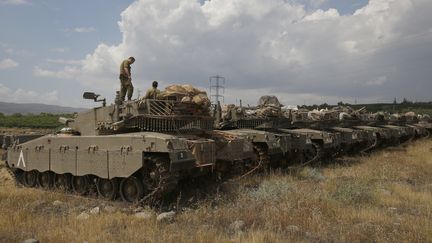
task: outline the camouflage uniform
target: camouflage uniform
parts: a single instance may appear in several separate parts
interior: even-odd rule
[[[127,93],[128,100],[131,100],[133,93],[134,88],[131,81],[128,77],[124,69],[126,68],[129,70],[129,74],[131,74],[131,69],[130,64],[131,64],[128,59],[127,59],[123,61],[120,66],[120,73],[119,77],[121,84],[120,93],[120,97],[124,102],[125,98],[125,97]]]
[[[161,92],[157,88],[151,87],[153,88],[148,89],[145,96],[143,97],[146,99],[157,99]]]

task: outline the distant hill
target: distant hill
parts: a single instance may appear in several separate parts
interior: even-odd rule
[[[30,114],[49,113],[56,114],[71,113],[83,111],[85,110],[84,108],[62,107],[64,106],[51,105],[32,103],[16,103],[0,102],[0,113],[2,113],[6,115],[17,113],[26,114]]]

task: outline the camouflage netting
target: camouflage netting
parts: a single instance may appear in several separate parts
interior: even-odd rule
[[[240,107],[233,104],[227,104],[229,105],[224,105],[221,107],[222,119],[222,120],[227,121],[231,120],[235,118],[242,118],[248,115],[249,115],[247,111],[249,111],[241,108]]]
[[[333,108],[332,107],[331,111],[340,113],[339,114],[339,120],[355,120],[360,119],[362,115],[363,115],[367,112],[365,107],[359,108],[361,109],[356,110],[351,107],[347,106],[338,106]]]
[[[259,117],[275,117],[280,116],[282,115],[281,104],[276,96],[263,96],[259,99],[258,104],[258,108],[255,114]]]
[[[188,103],[190,102],[194,103],[200,107],[204,109],[206,109],[210,107],[210,101],[208,97],[206,92],[187,84],[183,85],[171,85],[167,86],[163,92],[162,92],[160,97],[165,98],[169,96],[174,96],[178,98],[176,99],[182,102]]]
[[[430,122],[431,120],[431,119],[430,115],[426,114],[422,114],[424,115],[420,115],[419,119],[423,121],[427,121]]]
[[[411,112],[406,112],[404,115],[407,117],[416,117],[417,116],[415,112],[409,111]]]
[[[356,120],[361,119],[362,115],[365,115],[366,111],[364,107],[360,109],[356,110],[350,107],[346,106],[337,106],[339,107],[334,107],[330,109],[322,109],[320,110],[316,109],[312,110],[302,109],[292,111],[292,116],[294,120],[299,121],[303,121],[307,120],[311,121],[332,120]]]
[[[259,98],[258,105],[259,107],[268,106],[282,107],[282,106],[279,101],[277,97],[275,96],[263,96]]]

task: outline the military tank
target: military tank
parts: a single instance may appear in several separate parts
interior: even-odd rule
[[[165,93],[157,99],[139,99],[131,101],[120,101],[118,93],[114,104],[106,105],[106,100],[93,92],[85,92],[83,97],[103,104],[78,114],[73,119],[65,118],[60,119],[65,126],[59,133],[32,137],[4,137],[7,149],[6,164],[17,182],[29,187],[56,188],[81,195],[96,194],[101,198],[113,200],[119,197],[126,202],[141,202],[162,197],[171,193],[183,178],[213,175],[223,179],[241,177],[269,169],[311,164],[344,154],[370,151],[377,148],[395,145],[421,137],[429,136],[432,126],[428,117],[421,119],[391,119],[385,114],[368,114],[363,108],[357,111],[347,108],[317,111],[299,110],[284,110],[275,96],[263,96],[256,107],[247,107],[230,105],[222,109],[219,104],[210,111],[205,94],[188,86],[182,86]],[[186,92],[180,89],[191,90]]]
[[[60,119],[66,126],[60,133],[45,136],[25,142],[15,141],[8,147],[6,163],[18,182],[29,187],[58,188],[82,195],[97,193],[99,197],[113,200],[119,195],[124,201],[135,202],[151,198],[162,197],[175,189],[179,180],[189,175],[211,170],[215,166],[216,156],[215,140],[199,135],[212,130],[213,118],[205,111],[200,109],[192,102],[182,102],[174,97],[168,97],[158,100],[145,99],[123,102],[119,100],[118,93],[115,104],[107,105],[105,99],[92,92],[85,92],[82,98],[102,102],[101,106],[93,108],[78,114],[74,119]]]
[[[427,128],[427,126],[428,122],[423,118],[426,118],[426,120],[428,116],[416,115],[416,114],[412,112],[408,112],[404,114],[402,114],[396,113],[391,115],[389,122],[390,125],[394,125],[403,127],[407,127],[412,129],[411,131],[407,130],[408,134],[414,132],[413,137],[408,140],[423,138],[424,137],[429,137],[429,132]],[[420,117],[421,119],[418,118]]]
[[[330,133],[323,130],[309,129],[311,123],[300,117],[305,114],[296,113],[294,119],[292,113],[284,113],[281,109],[281,105],[276,96],[264,96],[260,98],[257,107],[246,107],[231,105],[226,106],[225,110],[221,116],[221,122],[217,124],[217,128],[223,130],[231,130],[231,132],[248,129],[250,135],[257,135],[260,133],[265,132],[272,135],[265,136],[266,144],[268,149],[270,143],[279,143],[279,149],[273,149],[273,153],[266,156],[272,158],[273,167],[278,166],[296,163],[309,164],[334,155],[339,151],[340,141],[340,133]]]

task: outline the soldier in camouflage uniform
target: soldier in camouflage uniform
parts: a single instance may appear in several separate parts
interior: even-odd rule
[[[158,85],[158,82],[157,81],[153,81],[152,86],[152,88],[148,89],[145,96],[144,95],[144,99],[157,99],[161,92],[157,89]]]
[[[129,58],[123,61],[120,66],[120,73],[119,78],[121,82],[120,97],[123,102],[125,99],[126,93],[129,101],[130,100],[131,100],[133,94],[133,90],[134,88],[131,81],[131,69],[130,65],[134,63],[135,62],[135,58],[133,57],[129,57]]]

